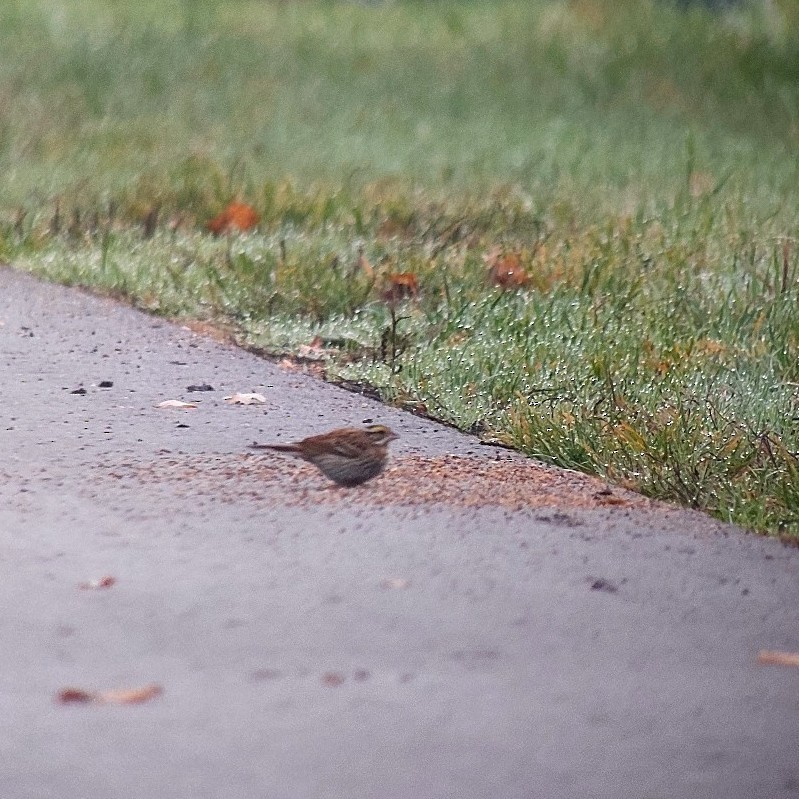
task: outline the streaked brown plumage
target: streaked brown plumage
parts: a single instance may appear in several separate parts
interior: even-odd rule
[[[309,437],[297,442],[285,444],[252,444],[252,448],[265,449],[288,453],[311,463],[330,479],[341,486],[355,486],[375,477],[384,470],[388,457],[388,444],[398,437],[391,429],[383,425],[371,425],[364,428],[339,428],[323,434]]]

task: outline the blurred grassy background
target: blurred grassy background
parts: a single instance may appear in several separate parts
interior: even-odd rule
[[[799,43],[796,4],[785,0],[714,16],[700,9],[685,11],[641,0],[549,2],[411,2],[382,4],[191,0],[131,5],[111,0],[13,1],[0,8],[0,105],[3,110],[0,133],[1,203],[7,207],[56,195],[159,194],[183,206],[192,199],[190,183],[218,193],[257,192],[266,180],[357,187],[388,178],[436,192],[480,190],[508,181],[548,198],[563,193],[585,212],[610,206],[622,210],[671,203],[693,169],[707,170],[717,180],[747,181],[747,199],[773,211],[797,186]]]

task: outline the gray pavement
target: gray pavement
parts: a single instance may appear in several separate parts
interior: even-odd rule
[[[363,493],[332,490],[310,471],[256,490],[231,490],[257,456],[242,454],[251,440],[283,440],[370,418],[390,424],[402,436],[394,450],[398,460],[453,453],[495,459],[498,454],[448,428],[382,406],[105,300],[4,270],[0,272],[0,382],[2,454],[0,465],[0,799],[231,799],[348,797],[483,798],[767,799],[799,795],[799,669],[757,665],[759,649],[799,651],[799,552],[690,513],[653,507],[558,509],[369,504]],[[163,695],[142,705],[64,705],[55,700],[61,688],[114,689],[151,684],[163,685]],[[253,389],[266,395],[266,406],[226,405],[223,396]],[[155,404],[169,398],[200,401],[194,411],[160,411]],[[79,583],[109,574],[118,582],[106,590],[80,590]],[[213,384],[215,392],[187,394],[188,384]]]

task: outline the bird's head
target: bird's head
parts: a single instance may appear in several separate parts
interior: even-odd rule
[[[378,424],[370,425],[365,428],[365,431],[373,443],[379,446],[383,446],[398,438],[398,435],[386,426]]]

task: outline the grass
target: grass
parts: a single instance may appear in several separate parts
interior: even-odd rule
[[[387,401],[440,418],[546,461],[582,470],[768,533],[799,539],[799,259],[796,238],[799,207],[799,10],[788,0],[711,12],[642,0],[547,2],[272,3],[236,0],[127,4],[94,0],[66,0],[59,4],[30,1],[0,8],[0,104],[0,259],[60,282],[92,286],[169,317],[204,319],[232,330],[241,342],[275,353],[309,350],[338,379],[374,386]],[[234,198],[253,204],[262,220],[252,232],[213,238],[204,224]],[[528,278],[523,287],[503,290],[486,277],[501,252]],[[411,273],[418,280],[418,294],[390,299],[391,275]]]

